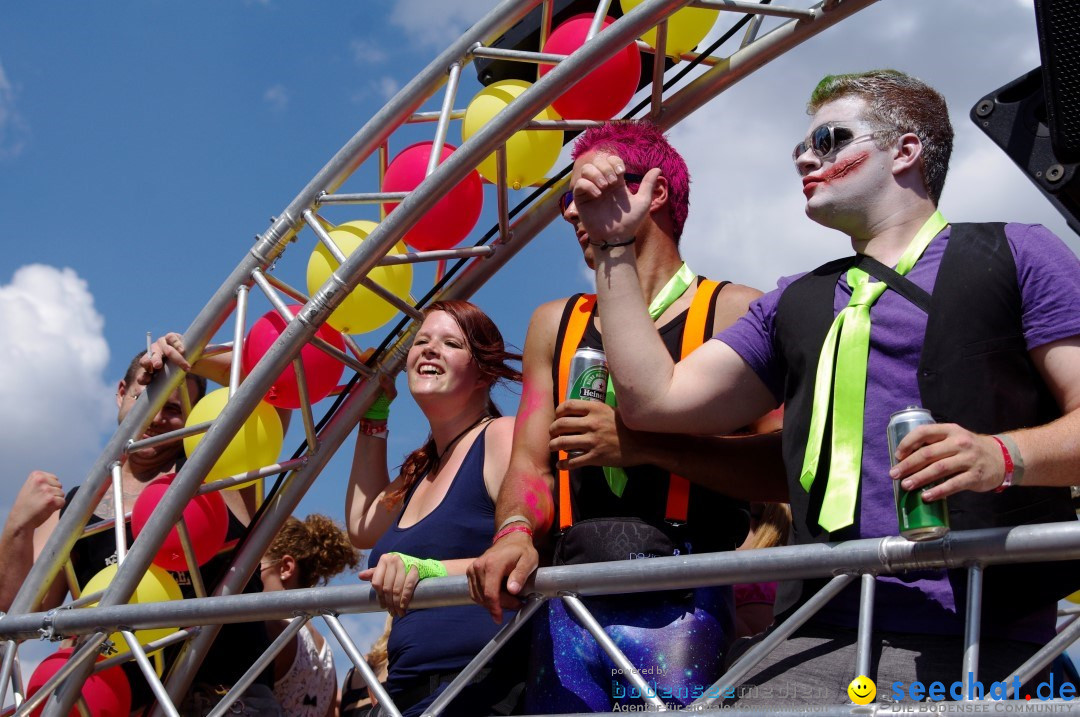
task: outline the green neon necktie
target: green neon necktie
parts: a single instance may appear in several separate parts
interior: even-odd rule
[[[698,276],[684,262],[680,268],[669,280],[652,301],[648,308],[649,315],[654,322],[677,300],[681,297]],[[617,497],[621,497],[629,480],[624,468],[603,466],[602,470],[609,487]],[[614,381],[608,380],[605,403],[614,408],[618,405],[615,395]]]
[[[833,532],[853,524],[861,470],[865,392],[871,321],[870,308],[888,287],[884,282],[870,283],[866,271],[853,267],[847,271],[847,280],[852,292],[850,302],[836,317],[824,341],[816,373],[811,421],[800,481],[803,488],[809,493],[818,471],[826,418],[829,412],[830,393],[832,400],[831,454],[826,487],[818,522],[826,531]],[[936,211],[919,230],[897,264],[896,273],[906,275],[919,259],[930,242],[947,224],[940,212]]]

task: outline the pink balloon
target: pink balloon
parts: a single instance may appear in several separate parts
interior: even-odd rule
[[[182,513],[186,524],[197,563],[201,566],[215,556],[224,545],[228,527],[228,513],[222,496],[217,492],[194,496]],[[176,474],[169,474],[155,479],[145,486],[133,506],[131,522],[133,534],[138,536],[174,479]],[[179,572],[188,570],[177,528],[174,526],[166,537],[152,562],[167,570]]]
[[[483,186],[479,174],[474,170],[455,186],[444,194],[439,200],[413,227],[403,238],[406,244],[420,251],[426,251],[451,248],[465,238],[477,223],[483,206]],[[426,176],[428,162],[434,142],[421,142],[410,146],[400,153],[389,165],[383,179],[382,192],[408,192],[416,188]],[[455,149],[452,145],[444,144],[440,157],[440,163],[446,160]],[[398,203],[385,203],[384,207],[388,213],[396,207]]]
[[[314,404],[326,397],[338,384],[344,370],[344,365],[318,348],[309,344],[301,350],[300,357],[304,370],[310,403]],[[245,374],[249,373],[285,329],[287,324],[276,311],[269,311],[253,324],[245,339],[242,356],[242,367]],[[265,397],[266,402],[279,408],[294,409],[301,406],[295,371],[291,362],[271,386]],[[346,350],[342,334],[325,323],[315,334],[341,351]],[[303,308],[299,305],[287,306],[294,316]]]
[[[555,110],[565,119],[609,120],[624,109],[637,90],[641,69],[640,53],[635,44],[630,44],[590,72],[581,80],[552,103]],[[543,47],[543,53],[568,55],[584,44],[593,16],[588,13],[574,16],[554,29]],[[553,65],[540,65],[539,73],[541,77],[553,69]],[[608,16],[603,22],[602,29],[615,21]]]
[[[81,694],[86,703],[90,713],[96,717],[126,717],[130,713],[132,697],[129,683],[122,668],[118,665],[101,672],[91,675],[82,686]],[[65,647],[45,658],[34,671],[27,684],[27,697],[34,695],[67,661],[75,649],[71,647]],[[44,702],[30,713],[31,717],[39,717],[44,709]],[[70,717],[78,717],[79,712],[76,707],[69,712]]]

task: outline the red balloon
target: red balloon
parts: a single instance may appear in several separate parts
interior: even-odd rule
[[[310,344],[301,349],[300,357],[304,370],[310,403],[314,404],[326,397],[338,384],[344,370],[344,364]],[[269,311],[253,324],[244,342],[242,357],[242,367],[245,374],[249,373],[286,328],[286,321],[275,311]],[[301,406],[295,371],[291,362],[271,385],[265,397],[266,402],[280,408],[295,409]],[[346,350],[344,340],[340,332],[325,324],[315,333],[318,337],[342,351]],[[294,316],[301,310],[301,305],[289,305],[288,308]]]
[[[451,248],[465,238],[477,223],[483,206],[483,185],[479,174],[474,170],[440,198],[403,237],[404,242],[417,250],[426,251]],[[426,176],[428,163],[434,142],[420,142],[412,145],[400,153],[388,166],[383,180],[382,192],[408,192],[416,188]],[[446,160],[456,147],[444,143],[440,158],[440,163]],[[398,203],[387,203],[383,206],[388,213],[396,207]]]
[[[118,665],[101,672],[91,675],[82,686],[81,694],[88,707],[90,714],[96,717],[126,717],[130,712],[132,700],[130,686],[123,669]],[[67,661],[75,650],[71,646],[61,649],[45,658],[34,671],[27,684],[27,697],[34,695]],[[30,713],[31,717],[39,717],[44,709],[44,702]],[[79,712],[76,707],[69,712],[70,717],[78,717]]]
[[[217,491],[195,496],[183,511],[183,515],[197,563],[201,566],[215,556],[225,543],[228,526],[228,512],[222,496]],[[137,538],[176,475],[169,474],[150,481],[141,492],[132,509],[132,532]],[[173,526],[152,562],[167,570],[181,572],[188,570],[177,528]]]
[[[609,120],[623,110],[636,92],[641,72],[641,57],[636,45],[632,43],[592,70],[582,79],[552,103],[553,108],[565,119]],[[592,14],[581,14],[571,18],[554,29],[543,47],[543,53],[568,55],[583,45],[593,18]],[[552,69],[553,65],[540,65],[539,73],[541,77]],[[615,21],[606,16],[601,29]]]

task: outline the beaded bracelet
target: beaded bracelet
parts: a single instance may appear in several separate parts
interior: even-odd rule
[[[492,543],[493,545],[501,539],[514,532],[522,532],[527,533],[530,538],[533,536],[533,532],[531,528],[526,525],[517,523],[505,527],[498,531],[493,538]]]
[[[385,421],[374,421],[365,419],[361,419],[359,423],[360,432],[366,436],[377,438],[386,439],[388,435],[388,430]]]

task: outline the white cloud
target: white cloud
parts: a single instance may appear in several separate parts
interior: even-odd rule
[[[290,100],[290,95],[286,87],[280,84],[276,84],[267,89],[264,93],[263,98],[266,103],[270,106],[272,110],[279,112],[284,111],[288,107]]]
[[[1,63],[0,66],[0,160],[18,156],[24,149],[29,136],[29,126],[17,109],[16,96],[16,90],[8,79]]]
[[[440,0],[397,0],[389,16],[390,23],[402,29],[415,45],[438,50],[443,50],[473,24],[491,10],[494,4],[491,0],[455,0],[451,3]]]
[[[5,457],[7,478],[0,489],[0,504],[6,512],[29,470],[40,469],[56,473],[66,489],[82,482],[88,467],[99,453],[102,434],[115,427],[115,404],[112,399],[113,389],[103,378],[110,353],[103,336],[104,320],[96,310],[86,283],[71,269],[35,264],[18,268],[10,283],[0,286],[0,374],[0,454]]]
[[[353,93],[351,99],[354,104],[363,105],[369,104],[373,98],[380,102],[385,102],[394,96],[400,90],[400,84],[394,76],[384,75],[376,78],[369,80],[365,87]]]
[[[350,44],[350,48],[353,58],[358,64],[381,63],[387,59],[387,53],[377,45],[368,40],[359,38],[353,40]]]

